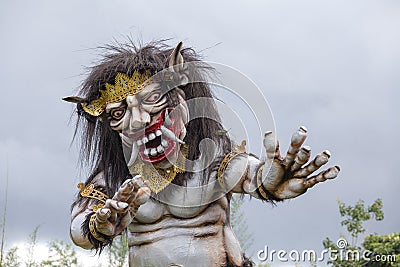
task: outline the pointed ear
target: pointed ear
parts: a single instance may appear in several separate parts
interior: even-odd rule
[[[75,96],[70,96],[62,98],[62,100],[67,101],[65,102],[76,103],[81,103],[83,100],[83,98]]]
[[[185,68],[184,59],[181,53],[182,45],[182,41],[181,43],[180,41],[171,54],[168,58],[168,67],[169,71],[176,73],[178,78],[177,82],[179,83],[179,86],[184,86],[189,82],[189,78],[187,66]]]
[[[183,66],[184,61],[183,57],[181,53],[182,45],[182,41],[181,43],[180,41],[171,54],[168,59],[168,66],[170,70],[175,72],[178,73],[183,70],[184,64]]]

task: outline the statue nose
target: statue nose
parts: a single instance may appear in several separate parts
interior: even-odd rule
[[[145,111],[144,111],[137,107],[134,107],[130,109],[131,116],[130,119],[130,123],[129,125],[131,130],[136,130],[140,129],[144,127],[148,124],[150,123],[150,115]]]
[[[128,105],[127,109],[130,113],[129,128],[134,131],[142,128],[146,126],[146,124],[150,123],[150,116],[146,111],[141,108],[139,100],[136,96],[128,96],[126,100]]]
[[[137,120],[132,120],[130,124],[131,131],[132,130],[136,130],[144,127],[145,125],[146,124],[142,122]]]

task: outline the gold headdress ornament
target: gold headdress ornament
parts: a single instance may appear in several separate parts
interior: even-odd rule
[[[135,71],[131,77],[130,77],[123,73],[117,73],[115,80],[115,84],[113,85],[106,83],[105,90],[100,90],[100,97],[88,103],[81,103],[81,98],[72,96],[63,98],[63,100],[70,102],[80,103],[84,111],[89,114],[96,117],[101,115],[104,111],[107,105],[108,104],[121,102],[131,95],[134,95],[140,92],[148,85],[152,83],[151,76],[151,71],[147,70],[142,74],[137,71]]]

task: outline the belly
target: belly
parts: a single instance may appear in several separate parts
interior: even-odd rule
[[[157,241],[139,246],[130,246],[130,266],[140,267],[144,266],[159,267],[165,267],[172,264],[181,265],[187,267],[206,267],[223,266],[226,262],[226,254],[223,242],[223,235],[222,226],[219,226],[218,229],[214,235],[197,237],[192,235],[178,235],[168,238],[164,238]]]
[[[135,218],[128,228],[129,235],[128,242],[130,246],[135,246],[154,242],[162,239],[169,238],[179,235],[187,235],[200,237],[205,236],[216,235],[219,227],[225,225],[226,221],[226,211],[222,206],[217,203],[215,203],[205,208],[200,214],[191,218],[183,218],[170,213],[165,213],[156,221],[151,221],[147,223],[144,221],[144,217]]]
[[[224,240],[224,230],[226,222],[226,210],[220,205],[215,202],[198,215],[192,218],[183,218],[175,216],[171,214],[164,214],[158,222],[146,223],[136,220],[132,222],[128,229],[128,244],[130,248],[130,266],[167,266],[170,264],[179,264],[185,266],[220,266],[226,263],[226,248]]]

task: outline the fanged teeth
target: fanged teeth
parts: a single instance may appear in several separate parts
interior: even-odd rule
[[[156,156],[157,154],[161,154],[165,152],[165,151],[169,146],[169,142],[163,138],[167,137],[167,138],[172,139],[172,140],[181,144],[185,143],[177,137],[174,133],[163,125],[159,129],[154,132],[150,133],[135,142],[139,146],[144,145],[150,141],[156,139],[156,137],[160,137],[161,135],[161,144],[156,147],[150,148],[144,148],[143,154],[148,157],[151,156]]]
[[[166,148],[167,146],[168,148],[168,141],[167,141],[163,139],[161,142],[161,145]]]
[[[150,140],[154,140],[156,137],[157,136],[153,133],[151,133],[148,135],[148,139]]]
[[[146,136],[145,136],[140,139],[136,141],[137,145],[139,145],[140,146],[145,144],[150,141],[155,139],[157,136],[161,136],[162,134],[163,133],[159,130],[158,129],[155,133],[151,133]]]
[[[155,155],[163,153],[168,146],[168,142],[165,140],[161,140],[165,142],[162,142],[162,144],[155,148],[148,148],[144,149],[144,155],[147,156],[157,156]]]
[[[134,143],[132,145],[131,155],[130,159],[128,163],[128,167],[131,167],[129,166],[133,165],[136,160],[139,150],[138,146]]]
[[[162,134],[171,139],[181,144],[185,144],[184,142],[177,137],[176,137],[174,133],[163,125],[160,128],[160,129],[162,132]]]
[[[166,110],[164,120],[164,124],[169,127],[169,125],[170,127],[173,123],[169,116],[168,111],[169,110]]]
[[[133,143],[132,140],[127,137],[121,133],[120,132],[120,136],[123,144],[125,144],[127,146],[131,147]]]

